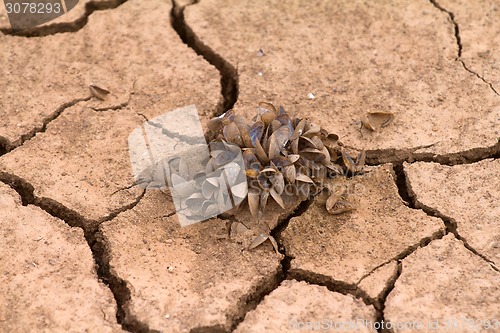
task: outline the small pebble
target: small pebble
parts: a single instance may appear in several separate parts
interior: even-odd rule
[[[308,99],[313,100],[311,99],[315,99],[315,95],[313,93],[309,93],[308,95]]]

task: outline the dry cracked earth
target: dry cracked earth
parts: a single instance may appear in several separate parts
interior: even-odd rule
[[[0,332],[290,332],[311,330],[377,332],[500,332],[500,94],[500,4],[497,0],[299,1],[239,1],[211,0],[170,2],[162,0],[82,0],[69,14],[16,36],[11,33],[3,2],[0,6]],[[146,120],[179,107],[196,104],[202,123],[232,108],[238,114],[252,116],[260,100],[282,105],[293,115],[310,118],[338,136],[346,146],[367,150],[367,173],[344,180],[355,200],[355,211],[329,216],[318,197],[301,203],[293,212],[274,211],[264,216],[280,246],[277,254],[268,243],[249,251],[246,240],[230,238],[228,225],[248,215],[216,218],[181,229],[170,197],[162,192],[134,187],[127,147],[128,134]],[[367,111],[393,112],[394,122],[374,132],[360,126],[360,120]],[[88,90],[91,82],[112,91],[104,101],[93,97]]]

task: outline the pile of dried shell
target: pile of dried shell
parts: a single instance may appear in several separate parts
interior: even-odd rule
[[[208,125],[212,135],[212,142],[221,142],[234,145],[241,149],[245,164],[248,187],[247,202],[252,215],[256,216],[263,212],[270,197],[285,209],[284,198],[294,196],[303,200],[320,192],[323,188],[323,183],[326,178],[350,173],[354,174],[362,172],[365,156],[364,152],[359,153],[355,160],[349,155],[338,140],[338,136],[323,129],[318,125],[306,119],[291,118],[281,106],[278,111],[271,103],[261,102],[257,108],[257,115],[251,120],[236,114],[231,110],[227,112],[222,116],[212,119]],[[343,200],[345,194],[336,192],[331,194],[327,204],[328,213],[337,214],[351,209]],[[230,161],[224,161],[225,157],[230,158],[230,154],[222,155],[218,154],[214,164],[221,165]]]

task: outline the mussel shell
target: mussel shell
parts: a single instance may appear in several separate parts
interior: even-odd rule
[[[291,163],[295,163],[296,162],[300,159],[300,155],[296,154],[289,154],[288,156],[288,160],[289,159]]]
[[[335,176],[344,174],[343,173],[343,170],[341,166],[337,164],[327,164],[326,167],[328,171],[327,176],[327,177],[332,178]]]
[[[285,146],[286,142],[287,143],[291,133],[290,132],[288,128],[284,126],[282,126],[277,130],[273,133],[269,139],[269,151],[268,149],[269,158],[272,159],[276,157],[280,156],[280,153],[284,152]]]
[[[239,129],[240,128],[244,127],[249,128],[252,126],[253,122],[252,122],[245,117],[244,117],[240,115],[236,115],[233,120],[234,124],[235,122]]]
[[[285,167],[283,173],[286,179],[291,183],[295,183],[295,179],[296,173],[295,166],[291,165]]]
[[[314,123],[307,123],[305,128],[305,132],[301,135],[306,136],[311,136],[316,134],[320,132],[321,129],[320,126]]]
[[[216,158],[214,159],[215,163],[215,166],[219,167],[220,166],[224,165],[233,161],[237,156],[237,154],[231,151],[227,150],[218,154]]]
[[[341,153],[343,161],[348,170],[354,173],[357,170],[355,162],[352,159],[345,151],[342,151]]]
[[[298,173],[295,178],[297,182],[298,181],[300,182],[314,184],[314,181],[308,176],[304,174],[300,173]]]
[[[270,191],[270,193],[273,199],[284,209],[286,209],[285,206],[285,205],[281,196],[275,189],[276,188],[272,188]]]
[[[261,142],[256,141],[255,152],[255,154],[259,160],[263,165],[265,165],[269,163],[269,159],[263,148],[260,143]]]
[[[290,147],[292,153],[296,155],[299,153],[299,138],[297,138],[292,141],[290,137],[291,144]]]
[[[244,127],[240,127],[239,129],[243,143],[243,147],[247,147],[251,148],[254,147],[254,146],[249,133],[249,128]]]
[[[246,197],[248,193],[248,189],[247,182],[245,181],[238,184],[231,186],[231,193],[235,196],[241,199],[245,198]]]
[[[255,190],[256,189],[252,189],[248,191],[247,199],[250,211],[252,215],[253,216],[257,216],[259,207],[260,194],[259,191]]]
[[[277,115],[276,113],[272,111],[266,110],[261,114],[261,118],[264,124],[267,126],[273,122],[277,117]]]
[[[265,126],[263,122],[259,121],[252,125],[251,129],[250,127],[250,131],[249,133],[253,148],[254,147],[256,146],[256,141],[261,141],[264,131]]]
[[[358,171],[364,166],[366,158],[366,153],[363,149],[358,155],[358,156],[355,163],[356,163],[356,168],[357,166]]]
[[[311,161],[316,161],[316,162],[325,160],[326,157],[324,153],[321,151],[317,149],[309,148],[307,148],[299,152],[302,157]]]
[[[269,190],[270,186],[269,176],[263,173],[260,173],[258,177],[257,176],[258,183],[261,189],[265,190]]]
[[[292,121],[291,121],[290,117],[286,114],[281,114],[275,119],[278,121],[284,126],[285,126],[289,129],[290,133],[293,133],[294,130]]]
[[[278,113],[275,106],[271,103],[270,102],[266,102],[262,101],[263,102],[259,102],[258,106],[258,110],[261,111],[271,111],[276,114],[278,114]]]
[[[270,180],[273,186],[273,189],[280,195],[282,194],[285,186],[284,177],[282,173],[279,172],[274,175],[274,176],[270,178]]]
[[[293,164],[293,163],[289,157],[282,156],[278,156],[271,159],[271,163],[275,165],[278,168],[282,168],[289,165]],[[291,156],[293,155],[288,155]],[[298,160],[298,155],[297,158]]]
[[[291,141],[297,139],[301,136],[304,131],[305,126],[307,121],[305,120],[307,119],[302,119],[295,125],[294,130],[290,138]]]
[[[263,233],[261,233],[253,240],[248,249],[251,250],[255,248],[265,242],[269,237],[270,236]]]
[[[394,114],[390,112],[378,111],[372,111],[367,113],[367,117],[369,121],[369,123],[373,125],[374,127],[379,128],[384,127],[390,124],[394,118]]]
[[[252,163],[258,162],[258,160],[253,151],[251,150],[253,149],[245,149],[242,154],[245,165],[246,168],[248,169]]]
[[[212,132],[218,132],[222,127],[222,119],[218,117],[217,117],[210,119],[210,120],[207,125],[208,129]]]
[[[232,122],[231,122],[223,127],[223,134],[226,141],[230,143],[233,143],[241,147],[243,147],[243,140],[240,132],[236,123]]]
[[[252,178],[257,178],[260,173],[261,172],[257,169],[249,169],[247,168],[245,172],[246,176]]]
[[[183,178],[176,174],[172,174],[171,176],[171,180],[173,188],[177,194],[183,198],[190,197],[188,196],[192,195],[195,190],[194,186]]]
[[[310,138],[304,136],[300,136],[302,137],[299,137],[299,143],[298,147],[300,151],[301,150],[308,148],[313,148],[317,149],[316,143]]]
[[[319,136],[315,136],[311,137],[311,142],[312,140],[315,146],[318,150],[323,150],[324,146],[324,144],[322,140],[321,140]]]

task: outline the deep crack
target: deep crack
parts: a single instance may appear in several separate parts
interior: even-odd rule
[[[117,303],[117,311],[116,315],[117,321],[124,329],[130,332],[155,332],[154,330],[150,330],[146,324],[141,322],[128,312],[128,300],[130,300],[130,291],[123,279],[113,273],[109,265],[109,249],[106,245],[98,228],[101,223],[111,220],[119,214],[133,208],[138,204],[145,194],[145,189],[133,202],[118,209],[97,221],[87,219],[75,211],[52,199],[43,197],[39,198],[34,195],[34,188],[30,183],[15,175],[0,171],[0,181],[6,183],[19,194],[23,206],[34,205],[40,208],[49,214],[63,221],[68,225],[72,227],[77,227],[83,230],[85,239],[92,253],[98,278],[106,284],[110,289]]]
[[[402,163],[398,163],[393,165],[393,168],[395,176],[395,182],[398,189],[398,192],[401,198],[407,206],[411,208],[415,208],[412,201],[408,191],[406,177]]]
[[[386,163],[401,164],[405,162],[411,163],[416,162],[432,162],[450,166],[475,163],[482,160],[490,158],[498,158],[500,155],[500,138],[494,145],[487,147],[479,147],[454,153],[436,155],[432,153],[415,153],[417,150],[428,147],[433,145],[428,145],[405,149],[394,149],[392,148],[386,149],[366,150],[366,164],[375,166]]]
[[[181,6],[172,0],[171,21],[172,26],[184,43],[191,48],[219,71],[221,76],[221,98],[217,105],[213,116],[218,116],[233,108],[237,100],[239,92],[239,79],[237,69],[220,55],[213,50],[199,39],[189,25],[185,22],[184,11],[187,6],[194,5],[199,2],[195,0],[186,6]]]
[[[0,29],[1,32],[6,35],[13,35],[27,37],[40,37],[57,34],[58,33],[68,33],[76,32],[81,29],[87,24],[89,16],[96,11],[97,11],[117,8],[128,0],[111,0],[109,1],[99,1],[95,2],[93,1],[86,3],[84,14],[73,22],[68,22],[54,23],[35,27],[15,33],[12,32],[12,29]]]
[[[12,149],[8,139],[5,138],[0,136],[0,156],[1,156],[5,154]]]
[[[97,273],[100,280],[110,288],[117,304],[117,310],[116,317],[117,321],[125,331],[140,333],[145,332],[158,332],[158,331],[150,329],[146,323],[142,322],[136,317],[129,312],[129,302],[131,299],[131,292],[126,281],[119,277],[110,266],[110,261],[111,257],[109,247],[104,235],[99,230],[87,239],[88,244],[91,249],[97,268]]]
[[[481,76],[476,72],[467,67],[467,66],[461,57],[462,57],[463,48],[460,33],[460,29],[455,17],[454,13],[448,10],[443,7],[435,0],[429,0],[432,5],[441,11],[447,14],[454,28],[454,34],[457,46],[457,56],[455,60],[460,62],[465,70],[474,75],[488,85],[493,92],[498,96],[500,95],[491,83],[487,81]]]
[[[396,273],[389,279],[386,286],[377,300],[379,306],[378,311],[380,317],[378,321],[386,323],[388,322],[385,316],[385,312],[386,300],[389,295],[394,289],[397,281],[402,273],[402,264],[399,260],[397,267]],[[381,327],[378,331],[379,333],[383,333],[384,331]]]

